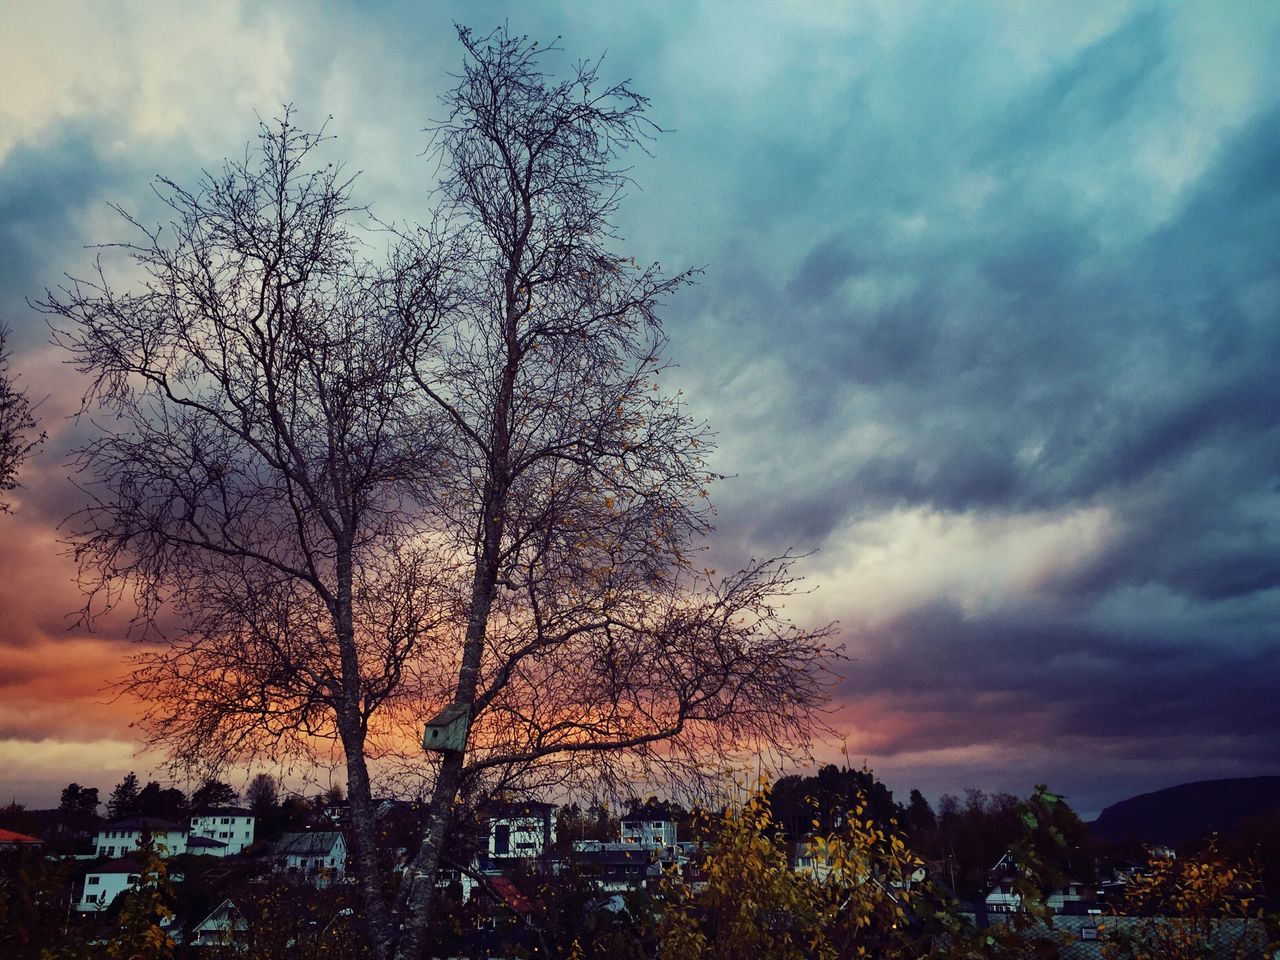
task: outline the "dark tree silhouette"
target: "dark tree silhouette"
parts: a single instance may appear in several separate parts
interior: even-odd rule
[[[155,781],[150,781],[139,791],[137,799],[137,808],[140,815],[175,820],[179,819],[186,811],[187,799],[182,790],[174,787],[164,787]]]
[[[254,776],[246,788],[244,796],[245,801],[255,814],[262,816],[276,808],[279,800],[279,789],[276,779],[269,773],[261,772]]]
[[[60,812],[84,816],[96,814],[100,802],[98,788],[87,788],[73,782],[61,791],[59,807]]]
[[[173,217],[165,233],[141,228],[141,242],[124,247],[149,279],[131,293],[113,290],[102,272],[48,297],[45,307],[61,319],[60,339],[92,382],[85,400],[118,419],[79,453],[90,505],[71,521],[87,590],[86,617],[92,619],[130,590],[138,605],[137,627],[144,638],[160,636],[155,620],[166,609],[184,628],[141,653],[129,687],[151,703],[144,720],[156,743],[168,746],[178,771],[205,779],[235,760],[310,758],[339,742],[355,804],[353,850],[374,935],[386,938],[389,920],[380,898],[366,751],[374,717],[413,684],[403,668],[444,599],[432,597],[407,484],[424,475],[431,429],[413,405],[408,362],[417,323],[410,265],[392,276],[361,258],[350,186],[341,169],[315,160],[324,138],[297,130],[287,111],[279,124],[262,127],[258,152],[207,176],[194,193],[164,179],[156,184]]]
[[[208,779],[191,794],[191,804],[193,809],[202,809],[232,806],[238,803],[239,795],[236,790],[224,782],[214,779]]]
[[[111,819],[119,819],[136,815],[139,811],[138,801],[140,789],[138,779],[135,773],[131,771],[125,777],[112,791],[107,801],[108,812]]]

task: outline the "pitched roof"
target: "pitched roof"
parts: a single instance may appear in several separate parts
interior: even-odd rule
[[[194,928],[197,932],[215,920],[218,915],[226,911],[232,923],[242,919],[242,913],[237,905],[231,899],[224,899],[205,916]]]
[[[254,816],[253,812],[247,808],[236,806],[226,806],[224,807],[211,807],[201,808],[195,811],[191,815],[192,819],[215,816],[230,816],[243,817]]]
[[[0,844],[40,844],[44,842],[38,838],[6,829],[0,828]]]
[[[329,854],[339,839],[345,844],[342,833],[335,831],[312,831],[306,832],[286,833],[282,835],[275,848],[276,855],[290,855],[311,856]]]
[[[519,890],[509,877],[499,875],[489,879],[489,886],[507,906],[519,913],[528,913],[532,911],[533,905],[527,896]]]
[[[225,848],[229,845],[224,841],[198,835],[193,835],[188,838],[187,846],[189,851],[199,848],[209,848],[218,849]]]

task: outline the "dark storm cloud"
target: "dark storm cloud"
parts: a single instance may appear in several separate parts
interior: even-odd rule
[[[887,757],[905,751],[1020,742],[1028,731],[1011,718],[1030,718],[1036,735],[1049,743],[1076,738],[1126,739],[1186,752],[1186,734],[1212,741],[1217,752],[1228,742],[1236,755],[1266,765],[1280,763],[1280,748],[1271,734],[1280,726],[1280,706],[1274,696],[1274,678],[1280,670],[1280,651],[1271,627],[1259,623],[1265,642],[1240,647],[1216,645],[1212,636],[1172,639],[1156,634],[1140,635],[1035,617],[968,616],[952,604],[936,603],[912,611],[858,637],[852,645],[853,662],[841,687],[841,699],[852,703],[875,695],[895,702],[903,721],[876,750]]]

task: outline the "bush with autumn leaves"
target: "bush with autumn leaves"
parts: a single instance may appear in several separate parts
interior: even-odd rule
[[[1045,851],[1063,840],[1056,823],[1064,804],[1043,786],[1017,806],[1024,833],[1011,852],[1016,865],[1012,890],[1021,896],[1023,909],[981,929],[959,913],[958,904],[922,875],[923,865],[892,825],[877,824],[858,803],[835,829],[812,834],[805,850],[806,870],[792,870],[785,837],[772,817],[768,783],[761,782],[743,801],[699,822],[703,850],[683,876],[670,872],[662,881],[658,909],[658,960],[833,960],[857,957],[952,960],[1056,960],[1076,955],[1115,960],[1269,959],[1277,947],[1275,918],[1266,918],[1257,906],[1257,871],[1229,863],[1211,848],[1204,856],[1176,861],[1155,859],[1134,879],[1124,910],[1139,916],[1123,925],[1109,918],[1098,921],[1104,940],[1084,945],[1056,927],[1044,897],[1065,878]]]

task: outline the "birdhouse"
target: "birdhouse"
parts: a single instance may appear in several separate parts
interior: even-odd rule
[[[424,750],[435,751],[460,751],[464,749],[469,723],[469,705],[462,703],[452,703],[426,724],[423,739]]]

